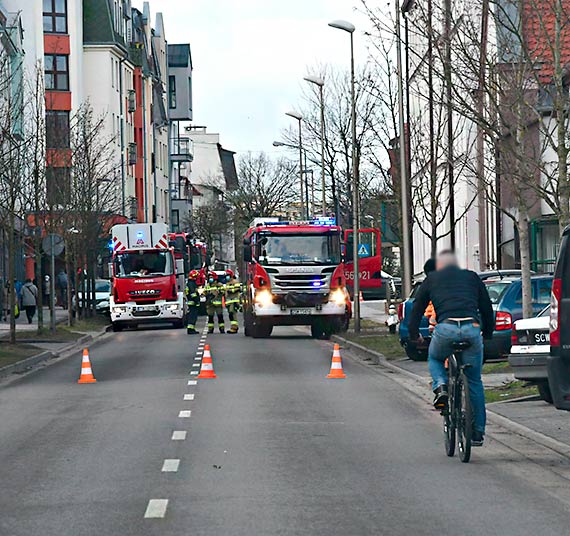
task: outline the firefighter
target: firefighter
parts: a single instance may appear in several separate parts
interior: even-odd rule
[[[219,329],[220,333],[225,333],[223,310],[223,301],[225,290],[223,282],[219,281],[215,273],[210,273],[204,290],[206,297],[206,309],[208,317],[208,333],[214,333],[214,315],[217,315]]]
[[[227,276],[226,289],[226,299],[225,301],[231,326],[228,334],[236,334],[239,329],[238,319],[237,315],[240,309],[241,297],[241,285],[232,270],[229,269],[225,271]]]
[[[200,274],[198,270],[192,270],[189,274],[186,287],[186,292],[188,307],[188,315],[187,334],[197,334],[196,325],[200,304],[200,298],[198,290],[198,281]]]

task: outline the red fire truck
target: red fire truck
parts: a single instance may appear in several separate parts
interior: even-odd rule
[[[192,270],[198,270],[204,272],[208,264],[209,260],[206,244],[191,238],[188,233],[171,233],[168,235],[169,245],[174,249],[174,255],[176,260],[182,260],[184,263],[184,270],[187,275]]]
[[[381,234],[379,229],[371,228],[364,228],[359,230],[358,252],[359,266],[359,278],[360,290],[364,298],[374,298],[379,299],[385,297],[386,293],[382,286]],[[350,295],[353,296],[354,275],[353,248],[353,239],[354,233],[351,228],[345,231],[345,275]]]
[[[116,225],[111,229],[113,257],[110,271],[113,282],[110,303],[111,320],[114,331],[120,331],[126,326],[136,327],[140,324],[157,323],[172,323],[177,329],[184,326],[186,309],[184,259],[175,260],[174,249],[169,246],[167,225],[162,223],[134,224]]]
[[[244,257],[247,287],[244,309],[245,335],[257,338],[270,336],[274,325],[310,325],[313,338],[329,338],[332,334],[347,328],[351,313],[351,305],[346,286],[345,271],[341,251],[342,230],[329,218],[318,218],[310,221],[286,222],[268,218],[257,218],[251,225],[244,237]]]

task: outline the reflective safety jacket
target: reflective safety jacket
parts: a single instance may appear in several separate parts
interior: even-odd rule
[[[225,293],[225,285],[217,281],[212,282],[214,283],[207,283],[204,289],[205,294],[206,298],[206,304],[216,306],[222,306],[223,300]]]
[[[186,294],[189,306],[200,306],[200,300],[198,290],[198,286],[195,280],[189,279],[186,286]]]
[[[226,305],[232,304],[232,303],[236,304],[240,304],[241,286],[239,281],[235,278],[231,278],[225,285],[226,289]]]

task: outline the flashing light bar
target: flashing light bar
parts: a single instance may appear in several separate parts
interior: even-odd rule
[[[308,226],[312,225],[317,226],[336,226],[336,220],[334,216],[329,217],[322,217],[314,218],[310,220],[300,221],[277,221],[265,222],[257,225],[276,226]]]

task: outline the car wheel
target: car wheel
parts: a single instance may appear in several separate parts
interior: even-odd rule
[[[415,348],[411,347],[412,346],[405,344],[404,349],[408,358],[413,361],[426,361],[428,356],[427,351],[419,351]]]
[[[179,320],[172,323],[174,329],[181,329],[183,328],[185,323],[184,320]]]
[[[543,381],[545,382],[538,382],[537,386],[539,393],[541,399],[550,404],[553,404],[553,399],[551,391],[549,385],[547,381]]]
[[[120,332],[122,331],[124,327],[122,324],[114,323],[112,325],[113,332]]]
[[[273,329],[273,326],[270,324],[255,324],[252,329],[252,334],[253,338],[266,338],[270,337]]]

